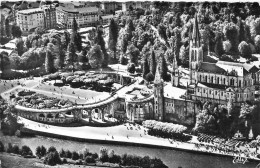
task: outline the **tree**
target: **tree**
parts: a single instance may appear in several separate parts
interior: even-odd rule
[[[167,73],[168,71],[167,65],[163,54],[161,54],[160,57],[159,65],[160,67],[160,74],[162,78],[164,81],[168,81],[169,78]]]
[[[47,154],[44,159],[44,164],[47,164],[53,166],[57,164],[61,164],[61,160],[59,155],[57,151],[52,152],[48,153]]]
[[[61,37],[61,44],[62,48],[67,48],[70,41],[70,37],[68,32],[65,30],[63,35]]]
[[[54,146],[50,146],[52,147],[49,147],[47,153],[53,152],[57,151],[55,147]]]
[[[103,54],[99,45],[94,45],[90,50],[88,53],[88,56],[89,62],[92,68],[97,68],[101,66],[103,61]]]
[[[5,17],[2,13],[1,15],[0,26],[0,36],[2,39],[5,35]]]
[[[128,40],[129,42],[132,38],[132,33],[135,29],[133,22],[131,18],[130,17],[127,21],[126,28],[126,32],[128,35]]]
[[[103,147],[101,147],[100,150],[99,154],[99,158],[101,162],[107,162],[108,160],[108,153],[107,148]]]
[[[0,152],[4,152],[5,150],[4,145],[0,140]]]
[[[15,25],[13,25],[11,31],[12,36],[16,38],[20,38],[22,34],[22,32],[19,26]]]
[[[233,52],[236,52],[237,51],[238,41],[239,34],[237,25],[236,25],[233,23],[229,23],[224,27],[223,31],[226,38],[226,39],[230,41],[231,45],[231,49],[229,49]]]
[[[140,52],[133,44],[132,44],[128,46],[127,49],[127,54],[128,54],[130,59],[130,63],[134,63],[137,67],[138,61],[138,60]]]
[[[75,151],[73,151],[72,154],[72,160],[78,160],[79,158],[79,154]]]
[[[79,32],[78,34],[77,32],[76,37],[75,44],[78,51],[81,51],[82,49],[82,40]]]
[[[9,22],[9,18],[6,18],[5,23],[5,30],[6,32],[5,33],[7,37],[10,37],[11,33],[10,35],[10,27]]]
[[[256,49],[259,54],[260,54],[260,35],[257,35],[254,40]]]
[[[111,19],[109,26],[109,36],[108,45],[110,50],[114,52],[114,59],[116,59],[116,51],[117,47],[118,31],[118,27],[115,21],[113,20],[115,19]]]
[[[148,62],[146,58],[145,58],[143,62],[143,77],[144,79],[149,72],[150,72]]]
[[[65,158],[66,157],[66,153],[63,148],[59,151],[59,154],[61,158]]]
[[[54,72],[54,62],[53,55],[52,55],[50,50],[48,50],[46,51],[45,64],[45,69],[47,73],[51,73]]]
[[[152,82],[154,80],[154,76],[150,71],[145,77],[145,78],[148,82]]]
[[[103,31],[99,29],[98,28],[97,33],[95,40],[95,44],[99,45],[103,54],[102,65],[102,67],[107,67],[109,60],[109,55],[107,53],[105,46],[105,42],[103,36]]]
[[[149,64],[150,66],[150,71],[154,76],[156,72],[156,65],[157,67],[156,62],[156,60],[154,50],[152,49],[151,51]]]
[[[161,22],[158,26],[158,32],[161,37],[166,41],[167,41],[166,28]]]
[[[128,62],[127,58],[125,58],[122,54],[120,57],[120,64],[125,65],[127,65],[127,61]]]
[[[17,51],[19,56],[23,56],[22,55],[24,52],[24,40],[23,42],[22,38],[17,38],[15,45],[16,44]]]
[[[7,52],[3,51],[0,53],[0,62],[1,60],[0,64],[1,62],[0,66],[1,64],[1,70],[3,74],[4,72],[5,74],[6,70],[10,69],[10,59]]]
[[[127,71],[130,73],[135,73],[135,64],[133,63],[129,63],[127,67]]]
[[[249,59],[252,57],[251,54],[251,50],[249,45],[244,41],[243,41],[239,44],[238,49],[242,57]]]
[[[121,47],[122,52],[125,54],[127,50],[128,44],[128,34],[124,34],[122,38]]]
[[[74,63],[76,59],[76,53],[75,46],[73,42],[70,42],[68,46],[67,53],[65,58],[65,62],[69,69],[72,67],[72,71],[74,71]]]
[[[223,45],[222,38],[220,33],[218,33],[216,37],[216,40],[214,41],[216,41],[214,49],[215,53],[219,56],[217,57],[221,57],[224,53]]]
[[[24,145],[23,147],[22,145],[21,151],[22,152],[20,152],[22,156],[27,156],[28,155],[32,156],[33,154],[31,150],[28,146]]]

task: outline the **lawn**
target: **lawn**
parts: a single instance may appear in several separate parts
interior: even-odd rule
[[[0,153],[0,157],[1,163],[0,167],[3,168],[41,168],[38,166],[36,166],[36,163],[41,163],[41,160],[34,158],[27,158],[19,157],[19,156],[7,153]]]
[[[110,94],[106,92],[99,92],[90,90],[86,90],[78,88],[72,88],[69,86],[58,87],[53,85],[54,84],[43,83],[45,84],[40,84],[36,86],[33,87],[37,93],[42,93],[48,96],[55,97],[62,99],[68,99],[74,102],[76,101],[78,103],[83,104],[98,101],[106,98],[110,96]]]

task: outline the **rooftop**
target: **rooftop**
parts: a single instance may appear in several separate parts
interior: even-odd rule
[[[60,6],[55,9],[61,10],[72,13],[86,13],[97,12],[100,10],[96,7],[90,7],[76,8],[71,8]]]
[[[34,8],[32,9],[27,9],[18,11],[19,14],[27,14],[27,15],[35,13],[40,13],[44,11],[40,8]]]
[[[164,87],[164,97],[169,98],[178,99],[182,99],[183,98],[180,98],[183,94],[184,96],[187,90],[185,89],[180,88],[176,87],[174,87],[169,83],[167,83]]]

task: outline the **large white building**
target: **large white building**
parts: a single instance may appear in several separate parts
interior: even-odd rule
[[[56,8],[56,12],[57,24],[64,28],[72,28],[72,26],[73,18],[75,17],[79,27],[95,26],[96,25],[99,23],[100,13],[100,8],[99,8],[95,6],[87,6],[83,5],[75,6],[75,4],[63,4]]]
[[[30,9],[22,10],[17,12],[17,25],[22,29],[20,30],[25,31],[27,32],[38,27],[44,27],[44,13],[42,9],[40,8],[36,8],[34,9]]]

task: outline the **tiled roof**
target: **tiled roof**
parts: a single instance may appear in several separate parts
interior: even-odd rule
[[[85,13],[98,12],[99,9],[96,7],[91,7],[77,8],[69,8],[61,6],[60,6],[56,8],[67,12],[76,13]]]
[[[226,71],[218,66],[217,67],[216,63],[212,63],[202,62],[199,68],[199,71],[203,71],[213,73],[221,74],[226,73]]]
[[[26,14],[39,13],[43,12],[44,11],[40,8],[33,8],[31,9],[27,9],[18,11],[19,14]]]

